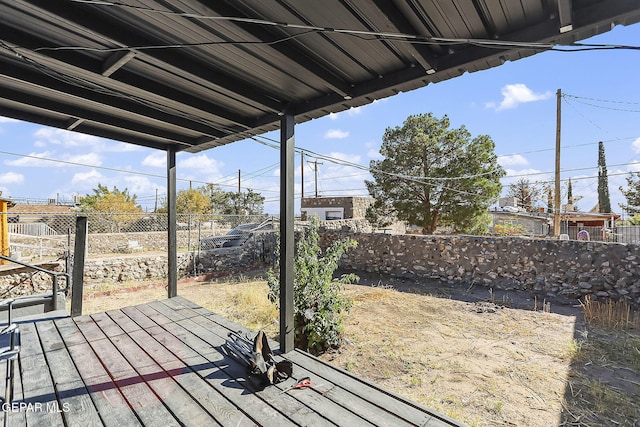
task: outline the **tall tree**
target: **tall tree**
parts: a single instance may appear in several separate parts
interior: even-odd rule
[[[423,234],[433,234],[438,225],[452,226],[455,231],[472,233],[486,231],[489,204],[499,196],[502,188],[500,178],[506,174],[498,164],[494,151],[495,145],[489,136],[483,135],[472,138],[465,126],[452,130],[447,116],[439,119],[430,114],[408,116],[402,127],[386,128],[380,152],[385,159],[370,161],[370,168],[374,181],[366,181],[367,189],[376,202],[367,210],[367,218],[373,223],[380,225],[390,224],[392,216],[423,228]]]
[[[186,190],[180,190],[176,197],[176,212],[179,214],[202,214],[210,212],[209,200],[202,192],[196,189],[190,189]]]
[[[263,210],[265,197],[248,188],[247,192],[240,192],[242,193],[233,192],[229,193],[229,199],[232,205],[233,205],[234,213],[242,215],[259,215],[263,213]]]
[[[141,213],[142,209],[136,202],[137,195],[129,195],[128,189],[120,190],[114,186],[112,191],[107,188],[109,187],[98,184],[97,188],[93,190],[94,194],[85,196],[80,198],[80,208],[86,212],[104,212],[127,213]]]
[[[604,145],[602,141],[599,142],[598,157],[598,193],[599,213],[612,213],[608,183],[608,179],[605,155]]]
[[[540,198],[541,194],[541,190],[539,186],[525,178],[520,178],[514,183],[510,184],[506,196],[509,197],[517,198],[518,202],[518,206],[522,206],[528,212],[532,212]]]
[[[554,202],[553,191],[554,191],[551,186],[551,185],[546,184],[545,187],[547,202],[547,213],[553,213],[554,211]]]
[[[92,231],[101,232],[99,231],[119,232],[123,228],[139,218],[139,214],[144,212],[136,202],[137,195],[130,195],[126,188],[121,191],[114,186],[112,191],[107,188],[109,187],[98,184],[97,188],[93,190],[94,194],[85,196],[80,198],[80,207],[83,212],[89,212],[98,213],[102,214],[89,224]]]
[[[625,189],[621,186],[619,189],[625,197],[627,202],[626,204],[619,204],[619,206],[629,214],[632,215],[640,214],[640,172],[631,172],[629,176],[626,179],[628,187]]]
[[[571,179],[569,178],[567,186],[567,202],[569,205],[573,205],[572,185]]]
[[[233,192],[228,192],[220,189],[218,185],[209,184],[199,189],[210,201],[210,208],[212,213],[235,215],[239,214],[246,215],[259,215],[263,213],[265,197],[251,189],[241,193]]]

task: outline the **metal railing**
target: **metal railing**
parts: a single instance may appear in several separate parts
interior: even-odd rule
[[[32,298],[28,301],[34,303],[29,305],[37,305],[42,303],[50,297],[52,298],[51,305],[53,311],[58,310],[58,302],[57,297],[60,290],[60,285],[59,278],[63,276],[66,280],[64,291],[65,295],[70,288],[71,277],[69,273],[65,272],[58,272],[52,271],[17,260],[1,255],[0,256],[0,260],[8,261],[30,269],[50,275],[52,278],[52,291],[51,295],[47,294],[40,295],[40,299],[30,296],[26,298]]]

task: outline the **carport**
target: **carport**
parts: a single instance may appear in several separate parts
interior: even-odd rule
[[[279,129],[281,149],[281,348],[285,353],[293,349],[293,201],[294,125],[471,72],[483,70],[605,32],[616,26],[640,22],[640,4],[635,0],[331,0],[324,1],[260,0],[218,1],[179,0],[0,0],[0,115],[166,151],[169,212],[169,298],[177,296],[176,213],[176,152],[195,153]]]

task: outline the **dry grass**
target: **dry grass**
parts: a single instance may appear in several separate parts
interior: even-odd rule
[[[628,421],[638,419],[640,391],[640,379],[628,375],[625,390],[611,380],[621,372],[605,376],[593,370],[613,367],[640,372],[640,338],[634,335],[614,336],[606,332],[576,334],[575,329],[576,317],[499,307],[495,312],[479,312],[473,303],[397,291],[384,286],[372,287],[350,285],[344,290],[355,302],[346,319],[346,344],[338,351],[324,355],[323,359],[472,426],[516,425],[521,426],[565,426],[634,425]],[[277,336],[277,310],[268,302],[266,282],[258,276],[208,282],[188,282],[179,284],[179,294],[215,312],[255,330],[264,329],[272,338]],[[84,313],[99,311],[166,298],[166,291],[163,286],[85,300]]]
[[[585,295],[584,302],[580,301],[583,309],[585,321],[590,324],[609,329],[640,329],[640,313],[634,312],[628,302],[624,300],[615,301],[611,299],[603,301],[592,300],[589,295]]]

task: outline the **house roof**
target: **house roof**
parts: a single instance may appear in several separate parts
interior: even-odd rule
[[[70,206],[55,205],[41,204],[16,204],[13,206],[8,208],[8,213],[36,214],[56,214],[73,212],[75,211],[74,207]]]
[[[472,72],[498,66],[548,49],[553,44],[569,44],[607,31],[617,24],[627,25],[640,21],[640,3],[635,0],[358,0],[303,1],[283,0],[206,1],[160,0],[137,1],[51,0],[0,1],[0,115],[154,148],[197,152],[279,128],[282,114],[294,115],[298,123]]]

